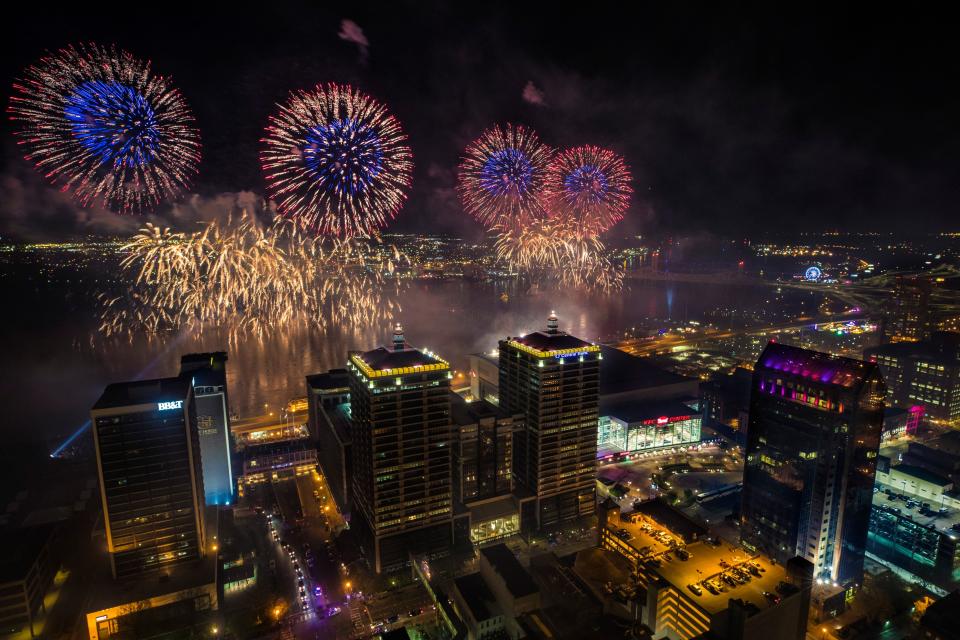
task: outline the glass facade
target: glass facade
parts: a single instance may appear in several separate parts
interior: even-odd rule
[[[234,480],[232,475],[230,421],[229,417],[225,367],[228,355],[224,352],[212,352],[182,355],[180,372],[183,377],[190,379],[194,388],[195,408],[201,453],[205,501],[209,505],[231,505],[234,498]]]
[[[140,405],[125,413],[123,408],[111,410],[106,416],[94,411],[95,440],[103,495],[107,536],[115,577],[130,576],[174,564],[196,560],[203,555],[203,488],[201,476],[199,444],[191,396],[178,403],[182,408],[171,410],[145,409]]]
[[[598,454],[602,456],[614,452],[622,452],[629,453],[700,442],[702,416],[694,414],[690,415],[649,419],[636,423],[629,423],[613,416],[601,416],[598,422]]]
[[[470,539],[475,544],[480,544],[506,537],[519,533],[519,514],[511,514],[511,515],[473,524],[470,533]]]
[[[922,342],[905,342],[882,345],[865,350],[865,357],[879,365],[887,386],[887,400],[889,405],[903,408],[922,407],[928,417],[934,421],[951,423],[960,421],[960,335],[935,331],[931,338]]]
[[[861,581],[883,414],[884,388],[877,365],[772,343],[764,351],[755,367],[751,400],[741,514],[741,534],[744,544],[763,551],[783,562],[796,555],[813,562],[815,577],[842,583]]]

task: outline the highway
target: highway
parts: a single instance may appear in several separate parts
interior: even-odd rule
[[[674,335],[669,333],[657,338],[638,339],[628,339],[612,345],[619,349],[636,356],[648,356],[669,353],[680,347],[694,347],[705,342],[731,338],[737,336],[762,335],[784,331],[797,330],[816,324],[831,322],[857,320],[862,319],[867,316],[862,312],[855,313],[824,315],[808,318],[803,318],[783,323],[758,327],[752,327],[741,329],[708,331],[691,336]]]

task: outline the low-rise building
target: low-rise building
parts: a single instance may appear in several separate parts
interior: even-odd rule
[[[954,591],[928,606],[918,624],[919,632],[918,637],[928,640],[960,640],[960,592]]]
[[[467,628],[468,632],[467,640],[485,640],[491,637],[503,636],[505,621],[504,615],[492,593],[479,573],[459,577],[453,580],[452,598],[454,609]]]
[[[761,637],[801,640],[805,635],[813,571],[812,564],[801,558],[793,558],[783,565],[766,556],[724,543],[714,544],[703,535],[704,529],[678,512],[668,516],[666,504],[624,515],[612,504],[606,503],[601,510],[599,521],[601,546],[628,559],[634,569],[637,589],[645,591],[645,601],[640,618],[660,639],[687,640],[694,638],[715,638],[719,640],[738,640]],[[663,525],[672,520],[675,531]]]
[[[540,594],[539,589],[527,571],[505,544],[498,544],[480,549],[479,564],[479,573],[494,595],[505,615],[511,618],[536,610],[540,605]]]
[[[44,601],[44,596],[54,580],[59,565],[54,549],[55,525],[40,525],[3,532],[0,536],[0,611],[0,636],[26,630],[32,639],[39,630],[35,626],[38,615],[47,613]]]
[[[960,532],[960,495],[953,491],[951,481],[928,470],[907,464],[890,467],[884,459],[878,467],[876,490],[874,494],[866,549],[872,558],[889,567],[905,579],[922,584],[943,594],[960,586],[960,555],[958,551]]]
[[[642,453],[675,447],[693,445],[700,442],[702,415],[688,404],[678,400],[636,402],[628,400],[601,400],[598,430],[598,458],[605,464],[633,458]]]
[[[114,579],[107,570],[109,565],[106,556],[97,564],[100,568],[92,578],[89,586],[90,598],[86,604],[85,618],[89,640],[106,640],[113,637],[132,638],[171,633],[207,623],[220,607],[217,579],[217,554],[212,548],[195,562],[170,565],[149,574]],[[218,535],[218,520],[216,507],[207,507],[205,516],[206,540],[215,541]]]
[[[291,477],[309,474],[317,467],[317,449],[308,438],[299,437],[290,439],[274,440],[246,446],[240,449],[239,454],[242,460],[242,466],[238,481],[242,486],[260,483],[283,477]]]

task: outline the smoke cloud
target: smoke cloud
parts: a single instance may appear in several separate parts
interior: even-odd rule
[[[357,45],[361,55],[361,61],[367,61],[369,50],[369,42],[360,26],[352,20],[345,19],[341,21],[340,30],[338,34],[339,38]]]
[[[539,106],[546,106],[546,104],[543,91],[541,90],[530,80],[525,84],[522,94],[523,100],[528,103]]]

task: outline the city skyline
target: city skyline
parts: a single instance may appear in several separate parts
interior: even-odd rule
[[[0,66],[6,117],[0,124],[0,351],[0,640],[610,640],[960,640],[960,232],[955,226],[960,178],[954,23],[928,7],[602,3],[586,7],[426,2],[321,6],[295,0],[263,6],[21,6],[11,13]]]

